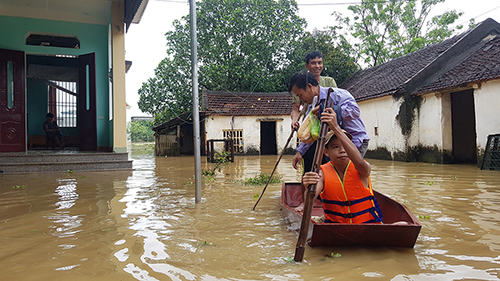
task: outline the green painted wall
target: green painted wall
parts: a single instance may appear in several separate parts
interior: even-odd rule
[[[47,105],[48,101],[47,96],[47,85],[39,80],[31,79],[27,79],[27,83],[26,85],[30,90],[29,96],[26,103],[27,105],[26,109],[27,115],[27,136],[32,135],[45,135],[42,125],[45,120],[45,116],[47,113]]]
[[[96,55],[96,79],[97,101],[97,142],[98,146],[112,146],[112,140],[109,133],[112,128],[109,122],[109,91],[108,68],[108,25],[104,25],[77,23],[49,20],[34,19],[17,17],[0,16],[0,48],[24,51],[27,55],[31,54],[52,55],[57,54],[77,56],[94,52]],[[76,36],[80,41],[80,49],[75,49],[41,46],[29,46],[25,45],[25,39],[30,32],[41,33]],[[36,83],[30,83],[34,88],[30,88],[27,82],[27,92],[28,135],[38,130],[36,125],[32,124],[34,116],[46,111],[47,105],[47,101],[40,105],[36,101],[39,99],[38,94],[41,86]],[[43,113],[41,119],[37,119],[43,121],[46,113]],[[37,107],[45,105],[40,111]],[[33,89],[35,97],[30,92]]]

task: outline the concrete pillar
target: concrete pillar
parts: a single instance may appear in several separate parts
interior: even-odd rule
[[[113,72],[112,76],[113,94],[113,152],[127,152],[126,141],[126,102],[125,79],[125,36],[124,13],[124,2],[112,2],[112,52]]]

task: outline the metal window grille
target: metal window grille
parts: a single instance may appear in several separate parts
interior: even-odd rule
[[[223,137],[226,139],[230,139],[232,135],[233,143],[234,153],[243,153],[243,130],[241,129],[237,129],[239,130],[223,130]]]
[[[76,82],[50,81],[48,95],[48,111],[53,113],[57,122],[60,127],[77,127],[77,105],[76,86]]]
[[[500,134],[495,134],[497,135],[489,135],[488,138],[486,147],[485,152],[483,157],[483,161],[481,167],[482,170],[500,170]]]

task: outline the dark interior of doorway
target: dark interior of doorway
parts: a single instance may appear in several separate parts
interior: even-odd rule
[[[79,63],[77,58],[72,56],[42,55],[26,54],[27,94],[27,98],[26,102],[27,110],[27,132],[29,144],[27,149],[42,148],[46,147],[43,142],[45,133],[41,125],[45,120],[45,116],[49,111],[55,115],[55,119],[58,123],[65,138],[66,147],[78,147],[78,137],[79,133],[76,123],[76,118],[77,114],[76,109],[75,98],[69,99],[61,97],[71,96],[75,96],[76,92],[76,84],[79,72],[78,67]],[[36,142],[39,138],[40,143]],[[71,88],[67,85],[73,85]]]
[[[476,136],[475,115],[473,91],[472,89],[468,90],[457,92],[451,94],[452,122],[453,163],[477,163],[476,142]]]
[[[78,147],[78,137],[79,133],[76,124],[76,83],[78,80],[78,58],[71,56],[41,55],[28,54],[26,57],[27,94],[26,106],[27,104],[27,129],[29,145],[27,149],[44,148],[44,139],[45,133],[41,125],[45,119],[45,115],[49,112],[53,113],[57,122],[61,128],[61,131],[65,137],[65,141],[66,147]],[[69,90],[65,92],[60,89]]]
[[[261,142],[261,155],[276,155],[277,153],[276,134],[276,122],[274,121],[261,121],[260,144]]]

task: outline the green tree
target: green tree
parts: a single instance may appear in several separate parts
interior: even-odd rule
[[[410,0],[404,1],[396,0],[382,1],[362,0],[361,4],[347,7],[354,15],[352,23],[349,18],[336,13],[339,25],[331,29],[337,30],[346,28],[357,41],[352,47],[358,63],[373,66],[381,64],[389,60],[415,51],[431,44],[439,42],[451,36],[457,30],[463,27],[458,25],[455,29],[450,26],[463,14],[454,10],[449,11],[428,20],[429,13],[436,4],[444,2],[446,0]],[[340,39],[346,41],[344,36],[340,36]]]
[[[200,88],[211,90],[259,92],[286,90],[285,69],[295,62],[292,55],[299,45],[298,40],[303,32],[305,20],[297,16],[297,3],[293,0],[202,0],[197,3],[197,26],[199,81]],[[185,16],[180,20],[173,21],[174,30],[166,33],[167,45],[167,56],[158,66],[155,71],[155,76],[144,83],[139,91],[140,98],[138,104],[140,109],[155,116],[155,123],[160,123],[192,108],[189,16]]]
[[[143,120],[134,120],[136,121],[131,121],[128,125],[127,132],[130,136],[130,140],[133,142],[150,142],[154,141],[154,132],[151,128],[153,127],[153,123],[151,121]]]

